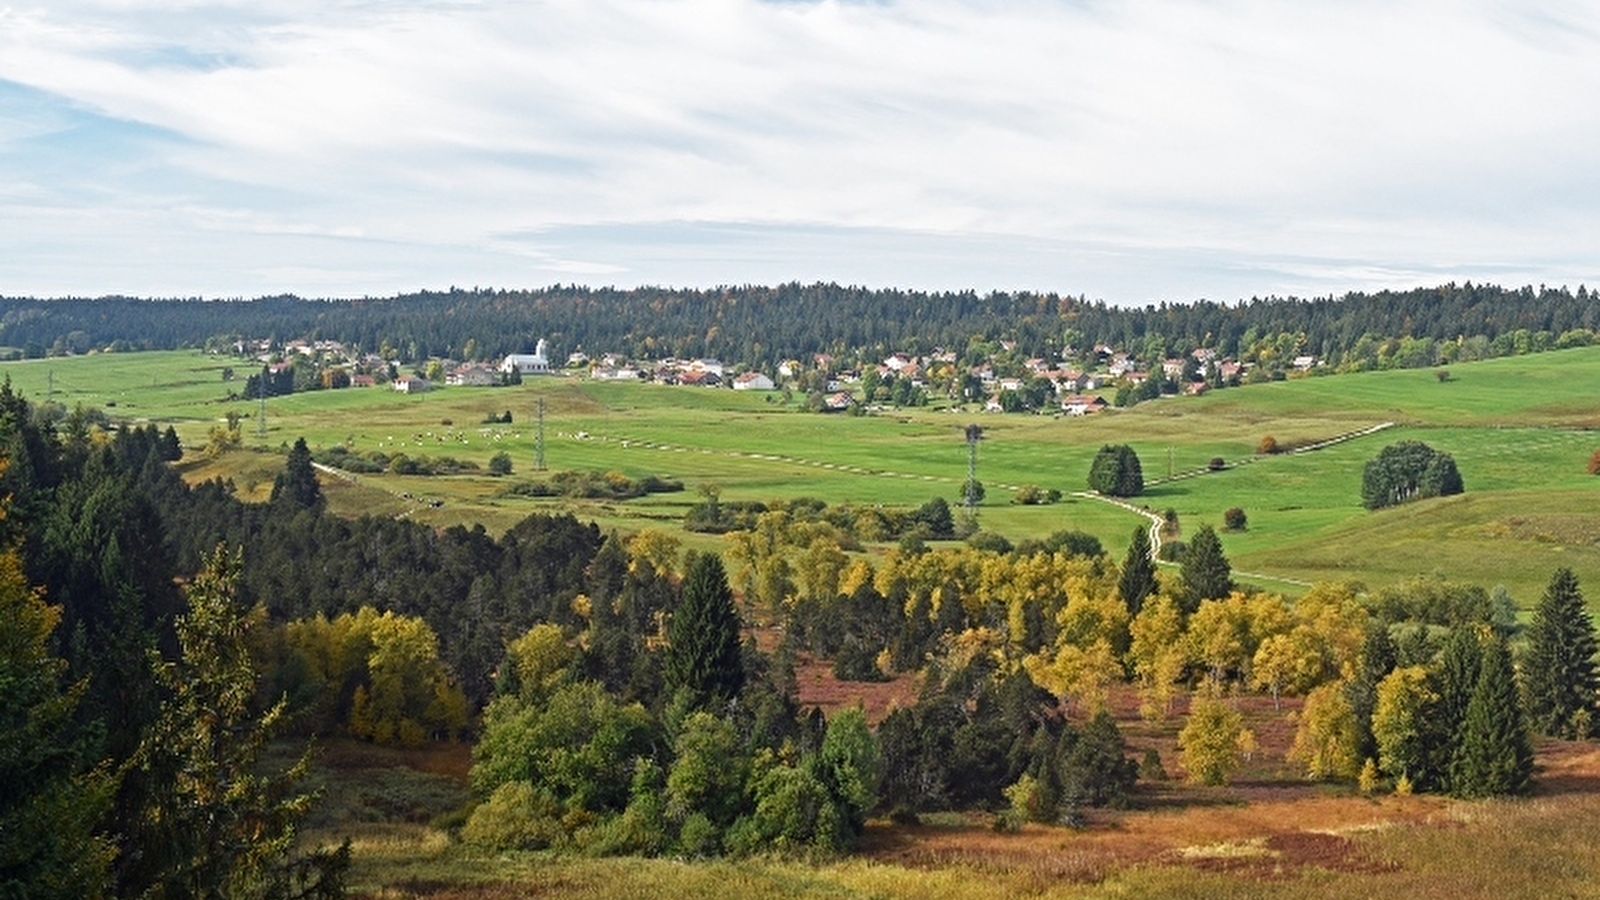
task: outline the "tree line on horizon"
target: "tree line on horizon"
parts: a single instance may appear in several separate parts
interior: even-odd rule
[[[874,361],[891,352],[925,354],[940,349],[973,359],[988,358],[1008,344],[1017,360],[1088,354],[1102,344],[1153,362],[1204,347],[1281,372],[1297,355],[1312,355],[1342,369],[1419,367],[1595,343],[1600,327],[1600,307],[1587,287],[1517,287],[1465,284],[1315,298],[1259,297],[1234,303],[1210,301],[1121,306],[1080,296],[1024,292],[924,292],[815,283],[705,289],[553,287],[531,290],[461,289],[343,300],[266,297],[250,300],[104,298],[0,298],[0,344],[27,358],[111,349],[222,348],[239,339],[324,339],[414,363],[432,358],[497,359],[546,338],[554,352],[616,353],[639,359],[714,357],[768,371],[782,361],[822,355]]]

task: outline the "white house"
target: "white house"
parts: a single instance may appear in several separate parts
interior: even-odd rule
[[[763,373],[755,371],[743,373],[735,378],[732,385],[733,389],[738,390],[771,391],[776,388],[775,382]]]
[[[1108,405],[1104,398],[1097,395],[1089,395],[1073,394],[1061,399],[1061,409],[1069,415],[1078,416],[1090,414],[1106,409]]]
[[[431,389],[431,385],[426,379],[411,375],[401,375],[391,382],[392,388],[397,391],[410,394],[424,392]]]
[[[719,381],[725,375],[725,368],[722,362],[714,358],[699,358],[688,364],[688,370],[692,372],[703,373],[716,376]]]
[[[468,363],[453,369],[446,374],[445,381],[447,385],[460,386],[491,386],[499,383],[499,379],[495,371],[485,364],[475,363]]]

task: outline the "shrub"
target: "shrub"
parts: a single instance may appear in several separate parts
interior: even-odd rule
[[[1278,453],[1280,448],[1275,438],[1270,434],[1262,437],[1257,446],[1256,453],[1259,455],[1270,455]]]
[[[488,466],[489,474],[496,477],[502,477],[512,474],[513,468],[513,460],[509,453],[502,451],[491,457]]]
[[[1044,547],[1052,552],[1064,552],[1071,556],[1093,558],[1104,554],[1103,545],[1097,537],[1084,531],[1068,529],[1052,533],[1044,542]]]
[[[1208,463],[1208,469],[1211,471],[1219,471],[1226,468],[1226,462],[1224,458],[1220,456],[1216,456],[1211,458]]]
[[[1014,548],[1013,544],[1001,534],[987,531],[978,531],[969,536],[966,540],[966,544],[973,549],[1001,554],[1010,553]]]
[[[1138,777],[1143,780],[1150,782],[1164,782],[1169,779],[1169,775],[1165,769],[1157,749],[1152,747],[1146,749],[1139,766]]]
[[[563,830],[560,818],[561,806],[547,794],[536,791],[528,781],[512,781],[499,786],[486,801],[475,809],[462,830],[462,840],[468,844],[497,849],[545,849],[562,838]]]
[[[1590,475],[1600,475],[1600,450],[1596,450],[1591,456],[1587,465],[1587,470]]]
[[[1233,507],[1226,510],[1223,515],[1224,529],[1230,531],[1243,531],[1247,529],[1247,517],[1245,511],[1238,507]]]
[[[1012,499],[1012,504],[1023,505],[1039,505],[1045,503],[1045,493],[1038,485],[1026,484],[1018,487]]]

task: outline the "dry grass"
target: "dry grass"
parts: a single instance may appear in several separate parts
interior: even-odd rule
[[[1091,811],[1082,829],[1030,825],[1015,833],[997,833],[987,815],[940,815],[912,827],[873,821],[858,855],[829,863],[763,859],[742,861],[594,860],[536,854],[479,854],[462,847],[436,826],[418,822],[362,825],[355,832],[354,896],[376,900],[490,900],[530,897],[836,898],[841,897],[983,900],[1014,897],[1307,898],[1397,897],[1450,900],[1600,896],[1600,849],[1591,824],[1600,820],[1600,745],[1542,741],[1535,793],[1528,799],[1470,803],[1426,796],[1370,798],[1293,779],[1279,761],[1285,732],[1261,728],[1267,718],[1282,719],[1263,701],[1244,703],[1247,718],[1267,739],[1239,782],[1224,788],[1194,788],[1178,782],[1141,786],[1133,810]],[[393,752],[342,744],[324,757],[337,766],[394,765]],[[458,750],[406,755],[404,764],[445,774],[457,767]],[[1124,721],[1137,740],[1166,743],[1177,719],[1157,727]]]

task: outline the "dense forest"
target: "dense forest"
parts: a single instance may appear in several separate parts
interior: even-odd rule
[[[1205,346],[1240,360],[1308,354],[1355,368],[1383,363],[1408,366],[1508,355],[1591,341],[1600,327],[1600,308],[1587,288],[1508,288],[1468,284],[1310,299],[1258,298],[1232,304],[1204,301],[1125,308],[1079,297],[1029,293],[933,293],[794,284],[691,290],[643,287],[627,290],[559,285],[539,290],[459,290],[346,300],[307,300],[290,296],[228,301],[129,298],[65,299],[0,298],[0,343],[28,356],[86,351],[91,348],[162,349],[198,347],[239,338],[330,340],[411,362],[430,358],[487,359],[530,350],[541,337],[557,352],[616,353],[642,359],[714,357],[758,368],[823,352],[841,358],[860,353],[967,351],[975,344],[1013,341],[1022,355],[1050,358],[1104,344],[1156,359]]]

